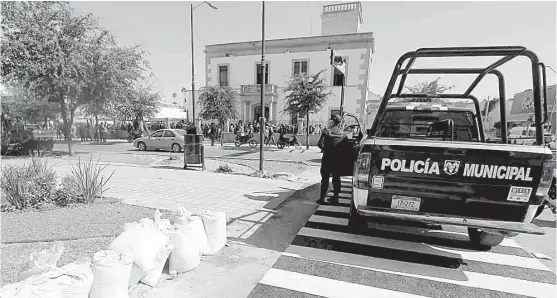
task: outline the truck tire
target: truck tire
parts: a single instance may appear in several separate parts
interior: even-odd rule
[[[480,229],[468,227],[468,233],[469,237],[472,244],[477,245],[491,247],[499,245],[505,238],[503,234],[486,232]]]
[[[348,221],[348,225],[349,229],[353,231],[360,232],[364,231],[367,226],[367,222],[364,217],[358,214],[355,206],[353,200],[351,200],[349,217]]]

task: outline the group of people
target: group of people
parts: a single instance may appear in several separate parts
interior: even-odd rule
[[[106,142],[109,135],[109,131],[112,126],[105,122],[100,122],[93,125],[88,119],[85,124],[81,123],[78,130],[81,141],[89,141],[87,140],[98,142]]]
[[[215,142],[221,143],[221,147],[223,144],[223,132],[222,128],[220,124],[215,124],[213,121],[210,125],[204,124],[201,125],[201,129],[203,134],[205,138],[210,138],[211,142],[211,146],[214,146]]]

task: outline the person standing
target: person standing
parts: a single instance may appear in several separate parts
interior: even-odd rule
[[[217,134],[217,129],[215,123],[211,123],[210,128],[208,130],[210,136],[211,142],[211,146],[214,146],[215,141]]]
[[[318,146],[323,152],[321,163],[320,173],[322,178],[321,183],[320,196],[317,202],[320,204],[325,204],[325,198],[328,192],[329,186],[329,180],[332,175],[333,195],[329,201],[332,204],[338,204],[338,199],[341,187],[340,172],[341,165],[339,163],[343,161],[338,158],[342,153],[340,149],[340,143],[343,138],[342,132],[339,126],[341,122],[341,117],[338,115],[333,115],[328,124],[328,128],[324,129],[318,142]]]

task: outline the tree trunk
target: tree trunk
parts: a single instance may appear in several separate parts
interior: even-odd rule
[[[61,114],[64,126],[63,125],[64,131],[64,136],[66,137],[68,148],[68,154],[71,156],[73,154],[72,149],[72,142],[71,127],[71,123],[69,123],[68,118],[65,102],[65,101],[62,96],[62,100],[61,98],[60,103]]]
[[[309,150],[309,111],[307,111],[306,114],[306,122],[307,120],[306,125],[306,149]]]

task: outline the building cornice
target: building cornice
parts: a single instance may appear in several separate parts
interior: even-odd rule
[[[297,38],[280,39],[266,40],[265,47],[267,54],[291,52],[325,51],[329,48],[337,50],[344,49],[349,49],[374,48],[374,39],[372,31],[366,33],[344,34],[337,35],[317,36]],[[261,40],[257,41],[252,41],[222,44],[206,45],[205,53],[208,58],[238,56],[260,54],[261,50]]]

